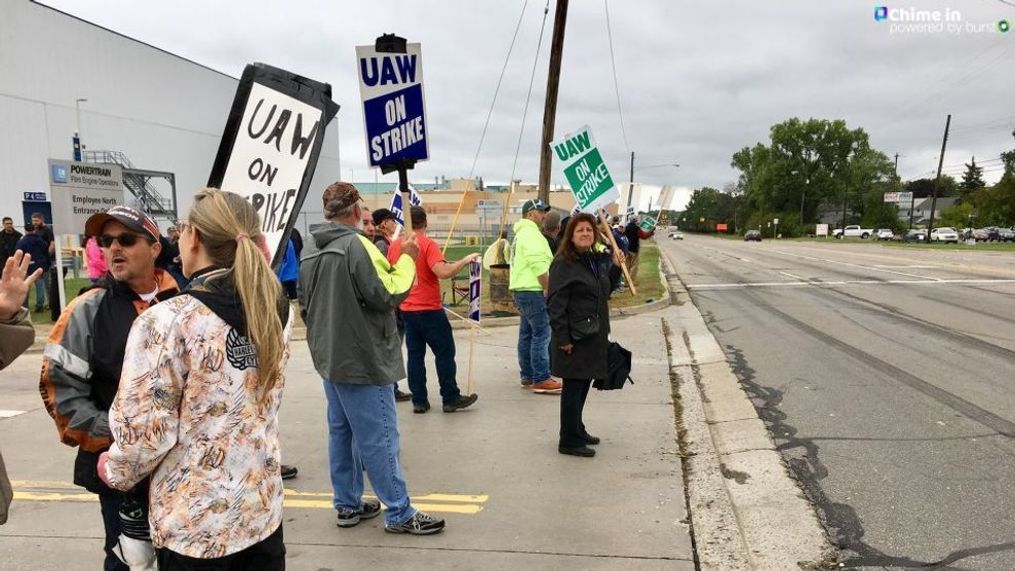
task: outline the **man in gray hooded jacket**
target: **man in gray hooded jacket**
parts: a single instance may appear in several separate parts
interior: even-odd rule
[[[362,212],[358,190],[350,183],[336,182],[323,191],[324,223],[310,227],[312,239],[302,254],[300,273],[300,300],[307,328],[307,339],[315,368],[322,377],[328,406],[330,473],[339,527],[351,527],[380,513],[379,503],[362,501],[364,485],[362,473],[364,466],[377,496],[385,505],[385,531],[426,536],[444,530],[444,522],[412,508],[399,459],[400,446],[393,384],[405,376],[394,312],[413,285],[418,247],[411,238],[403,244],[401,257],[392,265],[359,229]]]

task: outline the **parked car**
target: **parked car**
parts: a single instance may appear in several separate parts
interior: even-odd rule
[[[678,230],[673,230],[668,233],[668,238],[675,240],[682,240],[685,238],[684,237],[683,233]]]
[[[876,230],[875,235],[875,240],[893,240],[895,237],[894,232],[890,229],[883,228]]]
[[[1015,229],[1011,228],[998,228],[999,241],[1006,242],[1015,242]]]
[[[872,236],[874,233],[874,229],[865,229],[858,225],[847,225],[844,231],[841,229],[835,229],[832,233],[833,237],[840,239],[844,237],[848,238],[853,237],[857,237],[862,239],[866,239]]]
[[[990,238],[990,233],[988,229],[984,228],[978,229],[970,229],[968,234],[964,237],[976,239],[975,240],[979,241],[988,241]]]
[[[959,236],[957,231],[951,227],[942,227],[938,228],[934,228],[931,232],[930,237],[930,242],[959,243]]]
[[[903,233],[901,240],[904,242],[926,242],[926,230],[914,229],[910,229]]]
[[[762,242],[762,237],[760,230],[748,230],[744,236],[744,241],[753,241]]]

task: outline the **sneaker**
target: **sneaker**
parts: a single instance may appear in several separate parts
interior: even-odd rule
[[[474,393],[468,396],[462,395],[455,401],[451,403],[447,403],[443,405],[443,412],[448,413],[454,412],[468,407],[475,403],[478,399],[478,395]]]
[[[437,519],[429,515],[422,512],[416,512],[410,519],[400,524],[394,525],[385,525],[385,531],[391,533],[407,533],[415,535],[428,535],[441,532],[445,526],[444,520]]]
[[[522,379],[520,382],[520,386],[524,389],[531,389],[534,381],[526,379]]]
[[[532,391],[541,394],[552,394],[559,395],[562,390],[562,384],[549,378],[532,385]]]
[[[421,414],[425,413],[430,410],[431,406],[428,402],[421,404],[413,404],[413,413],[417,414]]]
[[[586,446],[575,448],[558,447],[559,454],[590,458],[595,456],[596,451]]]
[[[363,520],[374,518],[381,513],[381,507],[379,502],[371,501],[364,501],[359,511],[339,512],[337,516],[337,526],[345,528],[352,527],[358,524]]]
[[[287,480],[295,478],[298,474],[298,470],[297,467],[290,465],[286,465],[282,464],[281,467],[281,477],[283,480]]]
[[[403,392],[396,388],[395,387],[394,392],[396,402],[403,402],[411,400],[411,394]]]

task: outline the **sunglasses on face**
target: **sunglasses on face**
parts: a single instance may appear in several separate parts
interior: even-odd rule
[[[107,248],[111,247],[115,240],[119,242],[122,247],[130,247],[136,244],[140,240],[147,240],[142,236],[135,233],[123,233],[119,235],[104,234],[98,237],[98,242],[100,247]]]

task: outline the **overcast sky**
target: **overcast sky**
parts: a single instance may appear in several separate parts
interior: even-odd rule
[[[664,0],[612,1],[609,6],[627,142],[623,138],[611,68],[604,2],[595,0],[570,2],[557,115],[557,134],[589,124],[616,181],[628,180],[630,150],[636,153],[635,180],[646,184],[720,188],[737,178],[729,159],[738,149],[766,140],[771,125],[791,117],[839,119],[869,132],[873,146],[891,156],[900,152],[899,173],[905,179],[930,176],[936,167],[946,115],[954,115],[944,171],[958,176],[972,154],[985,166],[988,182],[1000,178],[998,152],[1015,147],[1015,72],[1015,31],[998,32],[998,20],[1007,19],[1015,28],[1015,5],[998,0],[889,2],[892,9],[950,10],[962,33],[892,30],[893,21],[874,21],[875,2],[862,0],[670,1]],[[392,32],[422,44],[431,161],[418,165],[413,180],[468,176],[500,72],[525,0],[333,1],[229,1],[43,0],[51,6],[238,77],[246,63],[261,61],[331,84],[339,112],[343,177],[369,181],[354,46],[369,44],[381,33]],[[489,182],[505,182],[510,176],[546,1],[529,1],[475,173]],[[526,182],[535,182],[554,6],[551,2],[516,174]],[[557,163],[553,181],[564,182]]]

